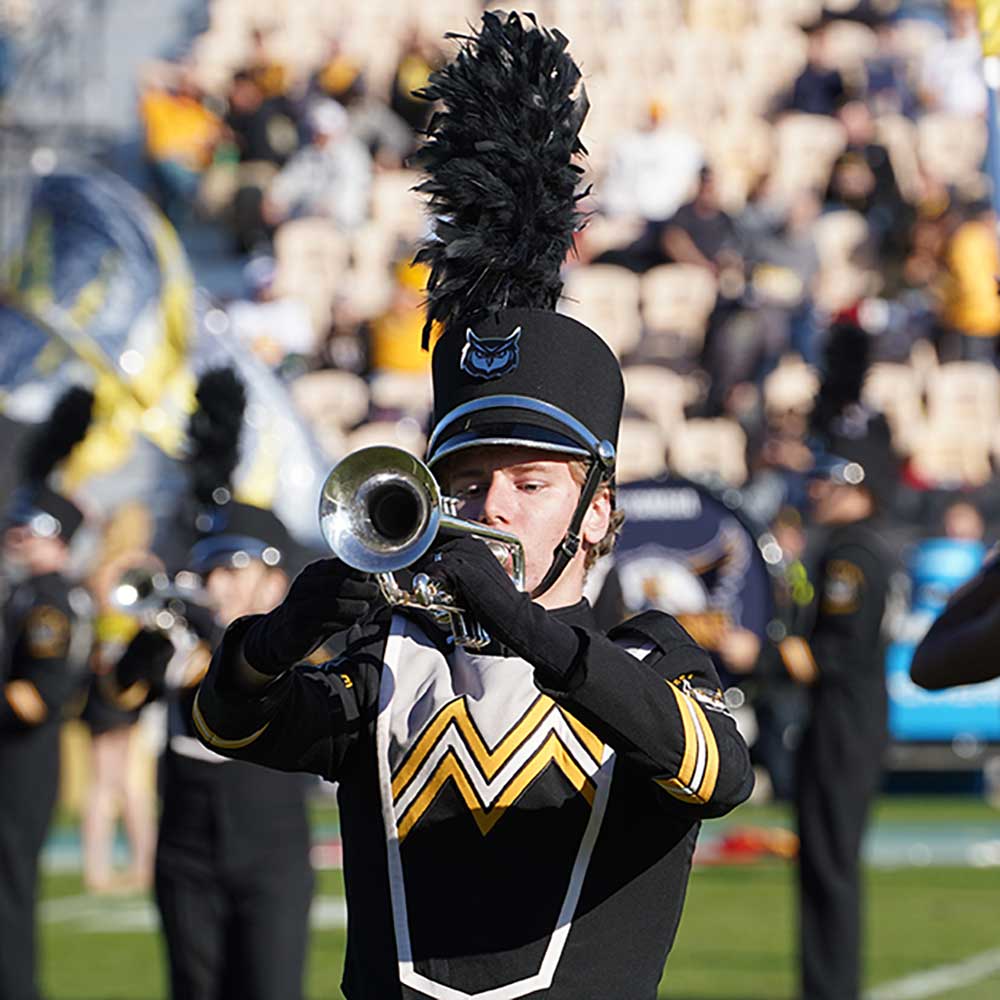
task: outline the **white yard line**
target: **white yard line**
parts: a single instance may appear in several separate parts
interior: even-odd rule
[[[1000,949],[994,949],[953,964],[940,966],[878,986],[865,995],[865,1000],[922,1000],[979,982],[1000,971]]]
[[[159,919],[153,901],[142,897],[120,898],[99,898],[83,894],[46,900],[38,906],[42,923],[70,925],[75,930],[85,933],[149,933],[159,929]],[[318,929],[341,929],[347,926],[346,900],[338,896],[316,896],[313,901],[310,915],[312,927]]]

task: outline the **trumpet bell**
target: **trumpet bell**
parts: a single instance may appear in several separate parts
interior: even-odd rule
[[[401,449],[389,446],[371,446],[348,455],[333,468],[323,485],[319,506],[320,529],[330,550],[345,563],[364,572],[391,573],[411,565],[431,547],[439,531],[441,516],[441,492],[427,465]]]

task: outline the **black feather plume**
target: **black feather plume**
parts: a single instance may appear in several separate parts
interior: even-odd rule
[[[91,421],[94,398],[92,391],[77,386],[69,388],[57,401],[47,421],[30,434],[21,453],[22,474],[28,482],[44,483],[50,473],[73,449],[85,436]]]
[[[851,405],[860,403],[863,384],[870,365],[870,338],[866,331],[854,322],[840,321],[831,328],[824,352],[823,377],[811,418],[812,431],[827,438],[835,432],[835,423]]]
[[[418,95],[442,105],[429,122],[426,141],[414,160],[428,175],[416,189],[428,196],[436,231],[421,247],[415,259],[431,266],[423,347],[427,347],[433,322],[447,326],[474,313],[517,307],[555,309],[562,287],[560,270],[584,217],[577,209],[581,168],[572,162],[574,155],[585,152],[578,135],[588,107],[579,69],[566,50],[568,40],[557,31],[540,28],[531,14],[527,26],[517,14],[484,13],[479,33],[447,36],[464,42],[454,61],[432,74],[427,87]]]
[[[197,408],[190,418],[188,429],[189,447],[188,463],[192,482],[192,490],[200,505],[210,506],[217,502],[213,495],[217,489],[224,489],[231,494],[232,477],[239,460],[239,441],[246,404],[246,396],[243,384],[231,368],[208,369],[201,377],[196,392]]]

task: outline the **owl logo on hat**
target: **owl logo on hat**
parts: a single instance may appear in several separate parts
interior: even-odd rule
[[[518,344],[522,329],[519,325],[509,336],[500,338],[482,338],[477,336],[471,328],[466,329],[466,342],[460,357],[460,369],[476,378],[487,380],[495,379],[517,368],[520,360]]]

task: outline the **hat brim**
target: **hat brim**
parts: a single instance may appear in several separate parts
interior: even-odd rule
[[[560,454],[584,458],[596,456],[600,443],[588,429],[573,417],[556,407],[527,397],[502,396],[477,400],[457,408],[440,421],[433,433],[428,446],[427,461],[431,467],[445,457],[470,448],[501,445],[529,447]]]
[[[204,538],[192,547],[189,560],[189,568],[194,572],[203,575],[218,567],[241,568],[251,561],[260,561],[269,566],[278,566],[282,560],[282,554],[278,548],[263,541],[249,536],[233,535],[220,535]]]

